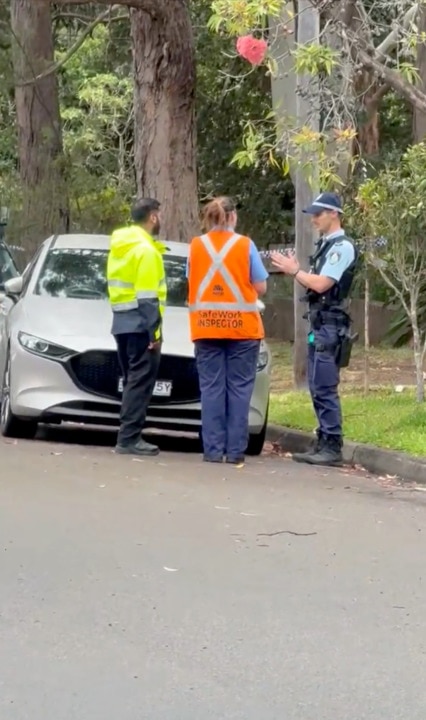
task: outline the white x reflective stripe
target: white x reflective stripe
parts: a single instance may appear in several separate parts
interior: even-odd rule
[[[108,287],[113,287],[127,289],[132,289],[134,286],[134,284],[130,282],[127,282],[116,279],[111,279],[109,280],[108,281]]]
[[[223,264],[223,262],[227,255],[239,240],[241,236],[237,234],[233,234],[218,253],[215,249],[208,235],[204,235],[200,238],[204,246],[212,261],[212,265],[206,275],[199,287],[194,304],[190,306],[190,311],[207,310],[224,310],[250,312],[257,312],[258,310],[256,303],[247,303],[244,299],[240,290],[227,269]],[[202,296],[218,271],[236,298],[235,302],[219,302],[201,301]]]

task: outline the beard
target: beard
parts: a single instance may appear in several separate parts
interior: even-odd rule
[[[156,237],[159,235],[161,227],[161,224],[159,219],[157,219],[157,221],[153,228],[152,229],[152,234],[155,238]]]

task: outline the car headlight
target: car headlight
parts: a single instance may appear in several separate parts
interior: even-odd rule
[[[19,331],[18,336],[19,343],[27,350],[35,354],[53,359],[65,359],[74,354],[72,350],[50,342],[38,337]]]
[[[257,363],[257,372],[261,371],[267,366],[269,358],[268,352],[265,350],[260,350]]]

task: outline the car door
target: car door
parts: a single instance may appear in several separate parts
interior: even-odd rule
[[[18,277],[19,273],[16,265],[10,252],[6,246],[0,243],[0,390],[2,382],[6,364],[9,340],[9,321],[18,303],[13,299],[4,295],[4,282],[14,277]],[[23,281],[23,287],[21,297],[24,295],[33,271],[41,252],[43,245],[37,251],[25,269],[22,275]],[[2,275],[1,268],[3,269]]]
[[[19,275],[19,271],[12,255],[8,248],[4,243],[0,241],[0,385],[3,377],[4,369],[4,350],[6,331],[6,321],[8,314],[13,306],[13,301],[5,296],[4,291],[4,286],[7,281]]]

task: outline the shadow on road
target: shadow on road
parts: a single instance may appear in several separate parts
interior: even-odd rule
[[[114,447],[116,440],[117,430],[113,428],[76,425],[72,424],[64,424],[60,426],[41,426],[37,434],[36,440],[40,442],[48,442],[86,446],[107,447]],[[197,436],[183,433],[165,434],[148,431],[144,435],[146,439],[159,445],[161,450],[170,452],[197,453],[201,451],[200,444]]]

